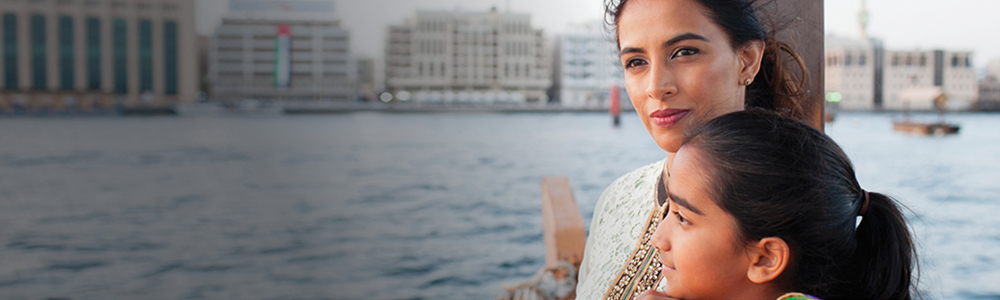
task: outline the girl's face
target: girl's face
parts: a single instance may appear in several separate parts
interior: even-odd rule
[[[617,29],[621,62],[624,67],[626,90],[644,125],[659,147],[671,153],[678,151],[685,130],[723,114],[743,109],[745,88],[741,83],[757,73],[764,43],[749,43],[760,48],[759,53],[734,50],[722,28],[709,19],[704,8],[694,0],[630,0],[622,10]]]
[[[685,299],[734,299],[746,297],[741,292],[753,286],[747,274],[751,258],[747,249],[738,241],[736,220],[713,201],[709,195],[710,182],[696,150],[684,146],[676,154],[670,169],[670,178],[668,182],[669,210],[652,237],[653,246],[659,250],[663,276],[668,281],[666,294],[671,297]]]

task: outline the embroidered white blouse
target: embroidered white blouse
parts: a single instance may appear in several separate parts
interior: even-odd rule
[[[655,194],[658,179],[663,171],[665,160],[661,160],[628,173],[615,180],[602,194],[595,207],[585,248],[584,257],[581,264],[576,292],[577,299],[600,299],[608,289],[635,248],[645,228],[645,222],[656,203]]]

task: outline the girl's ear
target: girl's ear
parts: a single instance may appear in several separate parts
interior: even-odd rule
[[[748,251],[751,263],[748,270],[747,276],[753,282],[759,284],[769,282],[774,280],[782,274],[789,264],[791,255],[789,246],[783,239],[776,237],[767,237],[749,246]]]

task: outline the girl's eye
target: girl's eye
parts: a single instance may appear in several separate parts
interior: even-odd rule
[[[630,69],[645,65],[646,63],[644,60],[636,58],[632,58],[634,59],[630,59],[624,64],[625,69]]]
[[[675,58],[685,56],[689,56],[694,55],[699,53],[699,49],[689,48],[682,48],[680,49],[679,49],[674,53],[673,58]]]
[[[683,218],[683,217],[680,213],[679,215],[679,211],[673,211],[672,213],[676,216],[680,224],[684,225],[688,225],[689,224],[687,220]]]

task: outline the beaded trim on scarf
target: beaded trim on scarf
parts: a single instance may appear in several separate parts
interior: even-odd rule
[[[661,278],[661,265],[659,261],[659,253],[651,244],[651,238],[664,214],[664,210],[668,205],[655,205],[645,223],[645,231],[629,259],[605,294],[603,299],[616,300],[631,300],[647,290],[654,288]]]

